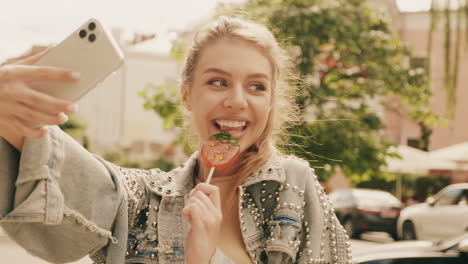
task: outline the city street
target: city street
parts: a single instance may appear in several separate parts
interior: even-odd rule
[[[48,262],[39,259],[28,254],[25,250],[18,246],[6,236],[0,233],[0,256],[2,256],[2,260],[1,263],[29,264],[33,263],[36,264],[47,264]],[[390,243],[394,241],[390,237],[383,233],[371,232],[373,233],[369,233],[363,234],[361,240],[351,240],[352,250],[357,250],[361,248],[367,248],[371,246],[379,245],[385,243]],[[87,257],[79,261],[73,263],[77,264],[92,264],[91,260]]]

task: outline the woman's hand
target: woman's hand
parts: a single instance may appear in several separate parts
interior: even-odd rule
[[[199,183],[192,191],[189,199],[187,200],[186,205],[183,210],[183,215],[190,225],[190,229],[187,236],[186,243],[186,261],[190,264],[208,264],[215,251],[222,220],[222,214],[219,189],[218,187],[205,183]]]
[[[60,99],[53,97],[41,92],[39,87],[35,87],[31,84],[35,82],[48,81],[67,81],[71,82],[79,80],[79,73],[75,73],[71,70],[54,67],[38,66],[32,65],[48,51],[44,51],[16,63],[7,65],[0,66],[0,136],[4,138],[18,149],[21,150],[24,137],[39,138],[47,133],[47,127],[32,127],[31,124],[52,125],[64,124],[67,120],[65,113],[76,112],[76,107],[73,102]]]

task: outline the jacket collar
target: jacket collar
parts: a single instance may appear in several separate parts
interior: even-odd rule
[[[172,193],[178,196],[185,196],[188,192],[194,188],[194,170],[199,156],[199,152],[197,151],[182,165],[168,172],[168,176],[173,177],[173,182],[172,186],[173,191]],[[283,184],[285,181],[285,172],[281,162],[281,157],[275,157],[264,166],[249,176],[243,185],[241,186],[246,187],[264,181],[274,181]]]

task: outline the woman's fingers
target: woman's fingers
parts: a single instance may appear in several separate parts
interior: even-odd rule
[[[31,56],[19,61],[13,64],[22,65],[31,65],[38,61],[38,60],[46,54],[49,50],[49,48],[43,48],[45,49]]]
[[[200,183],[192,190],[192,194],[197,193],[195,192],[200,191],[204,193],[213,203],[216,208],[220,208],[221,204],[220,199],[220,195],[219,188],[216,186],[210,184],[204,183]]]
[[[28,125],[27,125],[25,121],[18,118],[14,118],[11,120],[12,124],[20,134],[26,137],[31,138],[39,138],[43,136],[48,132],[47,127],[43,127],[33,128]]]
[[[67,113],[72,113],[77,111],[77,106],[73,102],[56,98],[51,96],[34,90],[27,87],[21,83],[17,83],[17,89],[13,89],[11,90],[13,98],[25,105],[29,106],[31,108],[38,108],[42,110],[42,112],[49,113],[58,113],[62,112]]]
[[[205,226],[202,219],[202,210],[197,202],[193,202],[189,204],[183,209],[183,213],[187,220],[190,224],[191,226],[196,228],[197,231],[201,227],[205,227]]]
[[[19,118],[26,121],[31,123],[35,123],[43,125],[59,125],[64,123],[68,120],[68,116],[61,112],[57,114],[51,114],[45,113],[37,109],[37,110],[29,107],[21,103],[16,109],[14,115]]]
[[[14,65],[7,65],[0,68],[0,81],[9,81],[20,80],[24,82],[41,81],[67,81],[71,82],[76,81],[80,78],[79,73],[72,71],[74,70],[60,68],[56,67],[46,66],[15,65]]]
[[[210,213],[210,222],[212,223],[222,219],[222,214],[220,209],[216,207],[212,201],[208,198],[206,194],[200,191],[197,191],[197,192],[193,194],[193,196],[199,199],[203,204],[206,209],[206,212]]]

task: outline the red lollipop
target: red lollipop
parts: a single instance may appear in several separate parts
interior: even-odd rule
[[[221,132],[210,137],[203,145],[201,151],[201,157],[204,164],[207,168],[211,168],[206,182],[209,183],[211,179],[214,169],[221,170],[225,169],[231,166],[235,161],[238,157],[240,153],[240,147],[236,140],[226,131]]]

